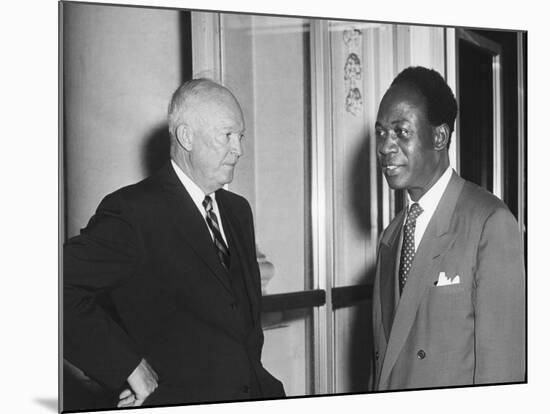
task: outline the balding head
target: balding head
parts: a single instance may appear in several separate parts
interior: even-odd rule
[[[175,131],[178,126],[183,123],[191,123],[196,121],[205,110],[209,110],[203,106],[215,103],[230,105],[236,105],[240,112],[240,108],[234,96],[228,89],[209,79],[201,78],[188,81],[181,85],[173,94],[168,109],[168,125],[171,138],[175,138]]]
[[[241,108],[233,94],[226,88],[208,79],[196,79],[187,82],[180,86],[173,94],[168,110],[168,124],[171,140],[171,157],[190,178],[207,194],[220,188],[224,185],[232,181],[234,168],[242,152],[240,141],[244,131],[244,122]]]

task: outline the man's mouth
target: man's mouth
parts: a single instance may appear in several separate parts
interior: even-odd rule
[[[402,166],[403,165],[388,164],[383,166],[383,171],[387,176],[391,176],[397,174]]]

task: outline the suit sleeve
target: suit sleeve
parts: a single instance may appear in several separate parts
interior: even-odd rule
[[[475,372],[474,383],[512,382],[525,380],[525,273],[523,255],[520,245],[520,235],[515,219],[507,209],[499,208],[485,221],[478,249],[475,279],[474,307],[475,315]]]
[[[110,291],[130,278],[139,264],[141,255],[136,231],[131,222],[128,209],[119,197],[110,195],[104,199],[85,229],[77,236],[66,242],[63,253],[63,311],[64,357],[81,369],[90,377],[112,388],[118,388],[122,386],[129,375],[140,362],[141,357],[133,343],[124,330],[116,321],[116,312],[109,312],[108,301]]]

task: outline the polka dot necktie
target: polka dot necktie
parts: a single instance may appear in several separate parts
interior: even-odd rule
[[[213,234],[213,239],[217,254],[219,258],[221,263],[228,271],[230,267],[230,256],[228,248],[223,239],[220,229],[217,217],[213,209],[212,200],[210,196],[206,196],[202,204],[205,209],[206,213],[206,220],[209,227]]]
[[[418,203],[413,203],[410,208],[409,211],[404,228],[403,240],[400,259],[399,272],[399,289],[401,294],[405,285],[415,254],[415,245],[414,236],[416,224],[416,220],[423,210]]]

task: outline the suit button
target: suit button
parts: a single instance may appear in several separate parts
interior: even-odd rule
[[[379,353],[377,350],[375,353],[375,359],[378,360],[379,360]]]
[[[421,349],[417,353],[417,358],[421,360],[425,358],[426,356],[426,355],[425,351]]]
[[[242,389],[244,393],[249,393],[250,391],[250,387],[246,385],[242,387]]]

